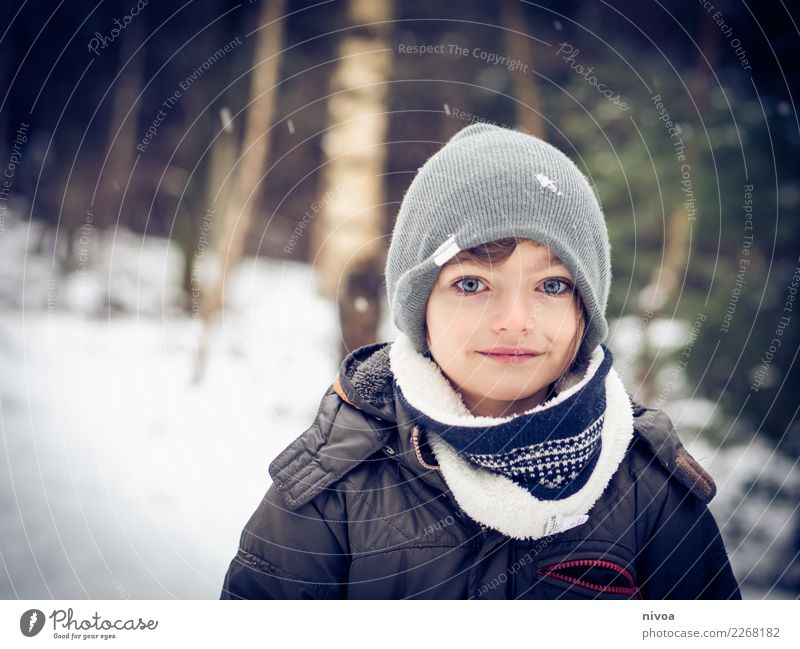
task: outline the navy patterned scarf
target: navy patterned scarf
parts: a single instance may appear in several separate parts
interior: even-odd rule
[[[578,388],[564,398],[557,395],[528,412],[502,419],[497,424],[486,426],[448,425],[434,419],[409,403],[395,379],[395,387],[402,405],[423,428],[434,431],[471,463],[479,467],[502,474],[521,486],[539,500],[558,500],[566,498],[580,490],[586,483],[597,463],[601,448],[601,438],[606,408],[606,392],[605,381],[613,362],[612,354],[605,345],[601,345],[604,354],[599,366],[595,365],[592,375],[582,379]]]

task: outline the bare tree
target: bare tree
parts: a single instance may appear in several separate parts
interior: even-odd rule
[[[210,331],[216,315],[222,307],[225,285],[233,268],[237,265],[244,249],[244,243],[252,222],[263,172],[269,158],[270,141],[268,134],[274,119],[280,56],[283,49],[284,27],[281,20],[285,13],[286,0],[271,0],[262,3],[259,15],[259,22],[262,26],[258,33],[254,53],[254,66],[250,76],[250,101],[247,108],[241,154],[237,163],[235,183],[225,209],[217,218],[219,252],[221,256],[221,267],[217,278],[210,290],[204,295],[202,314],[203,327],[198,356],[197,379],[202,377],[207,359]]]

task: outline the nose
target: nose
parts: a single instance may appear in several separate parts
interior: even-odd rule
[[[534,322],[533,301],[522,291],[512,291],[498,300],[491,320],[492,328],[496,333],[509,332],[520,332],[526,334],[532,330]]]

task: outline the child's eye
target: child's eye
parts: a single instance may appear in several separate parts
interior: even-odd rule
[[[467,277],[459,280],[452,285],[457,288],[457,292],[463,295],[475,295],[478,291],[478,286],[484,284],[480,279],[473,277]],[[463,284],[463,286],[458,286]]]
[[[572,285],[567,281],[555,278],[551,278],[544,281],[541,286],[546,294],[556,296],[563,295],[566,291],[570,291],[572,289]]]

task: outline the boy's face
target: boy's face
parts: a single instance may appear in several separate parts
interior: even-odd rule
[[[434,360],[461,395],[465,404],[475,416],[506,416],[527,410],[543,402],[549,385],[565,372],[572,360],[573,345],[578,329],[579,305],[571,274],[547,246],[528,240],[519,243],[510,257],[500,264],[486,265],[457,256],[442,268],[427,305],[426,320],[429,347]],[[514,350],[533,353],[513,355]]]

